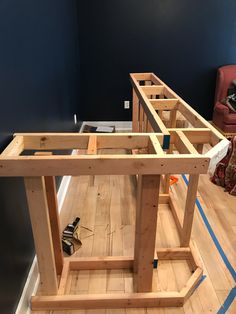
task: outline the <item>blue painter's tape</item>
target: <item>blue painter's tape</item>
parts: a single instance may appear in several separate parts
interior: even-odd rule
[[[202,276],[195,287],[191,294],[191,296],[194,292],[206,278],[206,275],[202,275]]]
[[[200,213],[201,216],[209,233],[225,265],[229,271],[235,282],[236,280],[236,273],[233,267],[229,261],[217,238],[208,220],[200,203],[197,197],[196,200],[196,204]],[[183,178],[186,184],[187,185],[188,185],[188,181],[185,175],[182,175]]]
[[[153,268],[156,269],[158,265],[158,259],[154,259],[153,264]]]
[[[236,296],[236,287],[234,287],[230,292],[223,304],[217,313],[218,314],[225,314],[228,310],[230,306],[233,302]]]
[[[170,143],[170,135],[164,135],[163,141],[163,145],[162,148],[165,149],[169,149]]]
[[[195,287],[194,292],[206,278],[207,276],[206,275],[202,275],[202,276],[199,281]]]
[[[196,204],[207,229],[219,253],[225,265],[229,271],[235,282],[236,280],[236,273],[233,267],[230,263],[217,238],[208,220],[200,203],[197,197],[196,199]],[[236,296],[236,287],[234,287],[230,292],[223,304],[217,313],[218,314],[225,314],[234,300]],[[184,181],[188,186],[188,181],[185,175],[182,175]]]

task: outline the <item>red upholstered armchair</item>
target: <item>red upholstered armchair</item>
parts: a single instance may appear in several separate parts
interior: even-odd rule
[[[226,65],[228,66],[223,66],[218,69],[217,76],[215,96],[215,102],[213,114],[213,122],[217,128],[219,128],[225,135],[236,134],[236,113],[232,112],[226,105],[221,102],[226,98],[228,89],[235,78],[236,80],[236,65]]]

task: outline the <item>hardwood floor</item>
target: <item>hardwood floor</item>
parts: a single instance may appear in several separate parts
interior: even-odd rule
[[[61,224],[63,228],[77,216],[81,218],[80,225],[92,230],[92,232],[82,228],[81,234],[82,246],[77,252],[76,256],[125,255],[133,255],[135,210],[135,196],[136,190],[133,177],[125,176],[95,176],[94,186],[90,186],[90,177],[86,176],[72,178],[66,198],[61,213]],[[188,314],[197,313],[217,313],[231,290],[235,286],[235,282],[219,253],[200,214],[199,210],[196,205],[192,237],[200,252],[203,261],[205,278],[190,298],[182,308],[167,308],[99,310],[53,311],[31,312],[41,314],[50,313],[105,314],[139,314],[160,314],[183,313]],[[232,267],[236,269],[236,198],[224,192],[223,189],[212,184],[207,175],[201,175],[200,180],[198,198],[202,208],[210,224]],[[106,271],[101,270],[97,271],[71,271],[66,289],[67,293],[103,293],[110,292],[115,293],[132,291],[132,276],[128,271],[114,270]],[[160,261],[153,285],[155,291],[168,291],[181,289],[191,274],[186,261]],[[158,247],[168,247],[179,245],[179,241],[176,227],[168,205],[160,205],[158,213],[158,229],[156,241]],[[186,184],[180,175],[178,183],[173,186],[171,193],[181,207],[185,198]],[[236,313],[236,298],[227,313]]]

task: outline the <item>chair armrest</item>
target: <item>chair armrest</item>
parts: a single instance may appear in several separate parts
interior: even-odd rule
[[[218,101],[215,105],[214,110],[215,111],[220,114],[222,115],[226,115],[230,113],[230,112],[229,108],[225,105],[219,102]]]

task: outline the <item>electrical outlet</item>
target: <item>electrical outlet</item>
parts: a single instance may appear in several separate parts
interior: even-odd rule
[[[74,114],[74,123],[76,126],[77,122],[77,116],[78,115]]]
[[[124,101],[124,109],[129,109],[130,107],[130,101]]]

